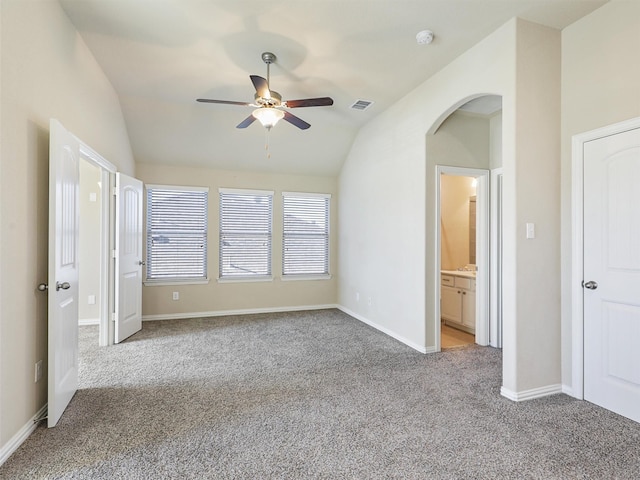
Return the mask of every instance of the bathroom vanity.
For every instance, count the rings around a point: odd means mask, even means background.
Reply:
[[[441,270],[441,301],[440,310],[442,320],[448,325],[475,335],[476,311],[476,272],[470,271],[446,270]]]

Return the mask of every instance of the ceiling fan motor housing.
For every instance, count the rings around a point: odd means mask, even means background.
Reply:
[[[282,99],[281,95],[277,92],[270,90],[270,98],[261,97],[257,92],[254,96],[256,104],[262,107],[279,107],[282,103]]]

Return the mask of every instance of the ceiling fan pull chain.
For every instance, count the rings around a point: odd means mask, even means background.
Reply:
[[[271,129],[269,128],[266,129],[265,138],[265,144],[266,158],[270,160],[271,156],[269,149],[269,134]]]

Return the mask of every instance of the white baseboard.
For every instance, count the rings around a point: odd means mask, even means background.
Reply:
[[[96,319],[79,319],[78,325],[81,326],[86,326],[99,325],[100,323],[100,319],[98,318],[94,318]]]
[[[517,402],[524,401],[556,394],[563,393],[562,384],[556,384],[518,392],[515,392],[507,389],[503,386],[500,391],[501,395],[513,401]]]
[[[9,440],[5,445],[3,445],[0,450],[0,465],[4,464],[8,459],[20,446],[33,432],[37,427],[35,420],[44,416],[47,411],[47,403]]]
[[[336,305],[338,309],[364,323],[414,349],[422,353],[435,353],[435,348],[426,348],[411,341],[384,327],[383,327],[368,319],[356,313],[341,305]]]
[[[172,314],[142,315],[142,321],[169,320],[214,317],[236,315],[245,315],[265,313],[278,313],[294,311],[319,310],[339,308],[336,304],[328,304],[324,305],[311,305],[301,306],[279,307],[272,307],[249,309],[228,310],[199,312],[192,312]]]

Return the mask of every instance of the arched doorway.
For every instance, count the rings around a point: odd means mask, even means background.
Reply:
[[[500,197],[493,192],[490,177],[497,178],[502,164],[502,97],[495,95],[479,95],[465,100],[442,115],[429,132],[426,139],[427,161],[427,188],[432,187],[433,208],[427,212],[427,272],[427,310],[426,321],[427,343],[430,351],[441,351],[441,325],[448,325],[474,335],[473,343],[501,347],[500,244],[501,233],[499,229]],[[477,185],[475,195],[467,195],[456,212],[458,225],[469,224],[466,230],[451,228],[452,223],[447,223],[448,202],[452,198],[442,193],[450,177],[473,179]],[[468,217],[471,205],[478,213],[473,220]],[[450,251],[456,248],[465,250],[462,254]],[[466,238],[450,238],[461,235]]]

